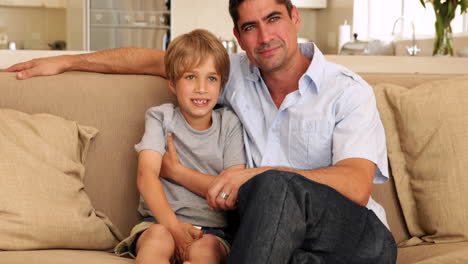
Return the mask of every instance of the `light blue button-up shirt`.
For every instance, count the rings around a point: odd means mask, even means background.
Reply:
[[[218,102],[232,108],[238,116],[244,127],[244,139],[249,167],[287,167],[296,169],[307,170],[332,166],[342,160],[350,158],[362,158],[374,162],[377,166],[373,182],[382,183],[388,179],[388,168],[384,130],[378,112],[372,88],[357,75],[344,67],[328,62],[318,48],[312,42],[300,46],[301,52],[312,61],[307,70],[299,80],[299,89],[287,95],[279,108],[274,103],[257,67],[251,63],[245,54],[231,55],[231,70],[229,79]],[[371,198],[367,207],[375,212],[381,221],[387,226],[384,209]]]

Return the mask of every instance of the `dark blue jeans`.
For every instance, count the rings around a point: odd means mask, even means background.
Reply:
[[[381,222],[373,212],[364,207],[358,205],[328,186],[314,182],[298,174],[278,171],[268,171],[254,177],[243,185],[239,192],[238,211],[240,219],[228,263],[237,264],[260,264],[313,263],[380,264],[395,263],[397,252],[395,242],[391,233]]]

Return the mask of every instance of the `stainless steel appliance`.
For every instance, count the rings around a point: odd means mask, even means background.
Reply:
[[[139,47],[165,49],[170,41],[170,0],[89,0],[89,13],[88,17],[89,33],[89,50],[95,51],[100,50],[121,47]]]
[[[232,54],[237,53],[237,44],[236,40],[232,39],[233,40],[220,39],[222,44],[226,49],[228,53],[228,54]]]

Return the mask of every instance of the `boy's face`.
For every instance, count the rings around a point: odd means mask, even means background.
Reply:
[[[199,65],[183,73],[183,74],[175,83],[169,82],[169,86],[176,96],[182,113],[187,122],[195,129],[206,129],[210,127],[212,110],[216,104],[219,96],[221,85],[221,77],[216,70],[213,56],[209,56]]]
[[[292,62],[291,58],[298,52],[297,33],[300,28],[300,18],[296,7],[293,7],[290,18],[285,4],[279,4],[274,0],[246,0],[238,6],[239,19],[237,23],[237,27],[234,27],[234,33],[241,47],[245,51],[251,62],[258,66],[262,71],[271,72],[283,69],[288,67],[288,63]]]

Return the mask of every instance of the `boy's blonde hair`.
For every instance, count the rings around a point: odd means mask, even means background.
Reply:
[[[166,52],[164,60],[167,79],[175,84],[178,79],[181,78],[184,73],[202,64],[209,56],[213,56],[216,70],[221,78],[221,89],[228,80],[230,67],[229,56],[226,50],[218,38],[208,31],[201,29],[197,29],[179,36],[171,42]]]

